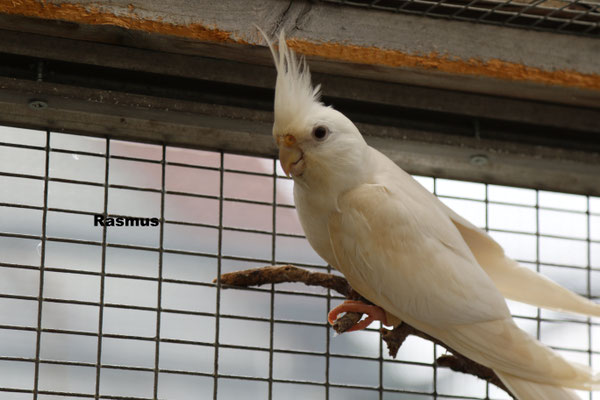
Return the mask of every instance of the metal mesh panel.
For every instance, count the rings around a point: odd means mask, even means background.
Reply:
[[[286,262],[318,270],[329,270],[307,244],[293,210],[290,180],[282,176],[276,160],[4,127],[0,133],[0,398],[57,400],[91,398],[108,399],[281,399],[503,399],[507,395],[475,378],[436,368],[432,361],[444,351],[419,338],[408,338],[396,360],[389,359],[375,327],[364,332],[334,337],[326,322],[326,311],[343,300],[322,289],[289,284],[247,289],[221,289],[211,281],[222,272]],[[589,197],[448,180],[419,177],[421,183],[474,223],[485,228],[516,258],[583,295],[596,297],[600,291],[600,199]],[[598,325],[591,320],[509,303],[519,325],[571,358],[586,363],[598,363]],[[98,227],[93,224],[94,214],[159,218],[165,222],[155,227]]]
[[[440,17],[457,20],[470,21],[514,27],[583,35],[595,37],[600,36],[600,2],[595,0],[448,0],[321,0],[326,2],[352,6],[364,7],[396,12],[422,15],[432,17]]]

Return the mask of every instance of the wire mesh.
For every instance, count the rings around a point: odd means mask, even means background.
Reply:
[[[343,300],[322,289],[293,284],[243,289],[221,289],[212,282],[220,273],[277,263],[290,263],[316,270],[330,270],[307,244],[296,217],[291,194],[292,182],[283,175],[275,160],[222,153],[3,127],[0,131],[0,357],[0,398],[23,399],[283,399],[507,399],[505,393],[474,378],[435,367],[434,360],[444,350],[418,338],[409,338],[394,361],[387,354],[375,327],[364,332],[333,337],[325,318],[328,310]],[[423,177],[417,179],[457,211],[492,234],[514,258],[583,295],[597,297],[600,292],[600,198]],[[600,328],[596,320],[540,310],[513,302],[509,303],[519,325],[570,358],[585,363],[598,364]],[[103,227],[92,224],[96,213],[114,217],[157,217],[163,222],[157,226]]]
[[[404,13],[482,23],[563,33],[576,34],[594,37],[600,37],[600,2],[596,0],[320,0],[330,3]]]

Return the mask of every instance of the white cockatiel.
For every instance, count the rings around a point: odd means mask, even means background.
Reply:
[[[600,379],[586,366],[569,362],[516,326],[506,305],[505,297],[541,307],[596,316],[600,316],[600,306],[577,295],[506,257],[501,247],[487,234],[452,211],[388,158],[367,144],[354,124],[341,113],[319,102],[319,86],[313,89],[309,71],[303,59],[299,60],[287,46],[282,32],[279,39],[279,52],[269,42],[277,71],[273,134],[279,148],[280,161],[285,172],[293,177],[295,205],[308,241],[319,255],[343,274],[354,289],[377,306],[349,303],[338,307],[336,311],[360,311],[394,325],[404,321],[438,339],[476,362],[492,368],[519,400],[549,400],[578,399],[573,389],[592,390],[600,388]]]

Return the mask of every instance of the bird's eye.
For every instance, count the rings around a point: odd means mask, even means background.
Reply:
[[[329,134],[329,130],[324,126],[318,126],[313,129],[313,130],[312,134],[314,138],[320,141],[320,140],[324,140],[328,135]]]

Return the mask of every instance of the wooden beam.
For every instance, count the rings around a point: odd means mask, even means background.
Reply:
[[[270,34],[286,28],[291,48],[321,61],[313,64],[313,69],[322,72],[415,85],[596,107],[600,107],[600,67],[594,58],[600,51],[600,44],[594,39],[456,21],[435,19],[305,1],[249,0],[242,4],[234,0],[223,0],[217,4],[208,0],[196,2],[148,0],[143,1],[115,0],[103,6],[81,0],[64,0],[59,3],[36,0],[14,0],[0,4],[0,13],[16,18],[29,18],[28,23],[0,20],[0,27],[72,38],[185,54],[204,55],[252,63],[270,63],[264,51],[257,59],[256,45],[265,46],[254,25],[262,26]]]
[[[274,157],[278,154],[271,135],[272,112],[131,94],[104,91],[47,83],[0,78],[0,124],[38,129],[45,129],[122,139]],[[446,134],[362,123],[357,125],[371,145],[381,150],[410,173],[501,184],[599,196],[600,158],[598,154],[517,143],[509,144],[499,141],[475,138],[462,138],[459,145],[450,141]],[[27,106],[33,98],[45,98],[50,106],[42,110],[35,110]],[[483,165],[473,162],[473,156],[485,156],[487,162]]]

